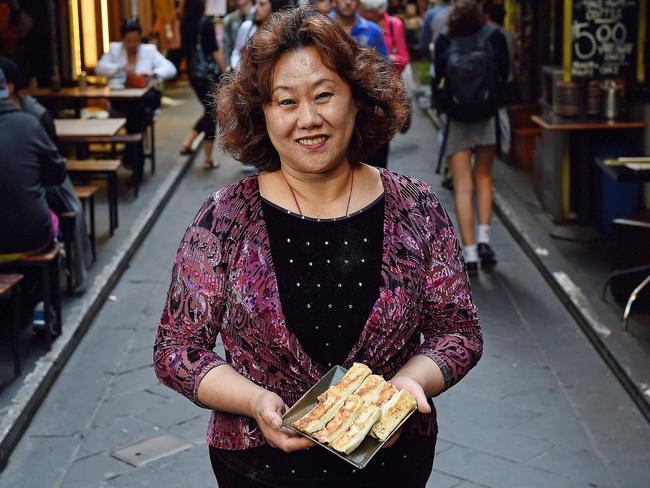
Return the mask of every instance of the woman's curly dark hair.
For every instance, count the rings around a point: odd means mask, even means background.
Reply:
[[[452,10],[450,11],[448,23],[448,32],[450,37],[470,35],[474,33],[480,29],[484,22],[480,7],[476,0],[455,0]]]
[[[397,131],[404,126],[411,109],[402,80],[394,67],[372,48],[362,47],[328,16],[309,6],[281,10],[271,15],[252,37],[243,52],[239,68],[221,79],[215,97],[220,143],[225,151],[239,161],[256,166],[260,171],[272,171],[280,168],[280,158],[267,133],[263,110],[263,106],[271,102],[273,71],[278,58],[286,52],[307,47],[317,47],[325,66],[334,71],[349,84],[358,111],[348,156],[353,165],[374,153],[378,147],[390,140]]]

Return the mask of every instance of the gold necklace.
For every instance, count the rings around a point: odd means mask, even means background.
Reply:
[[[286,184],[290,190],[292,196],[295,204],[301,217],[305,218],[302,211],[293,188],[288,182],[282,170],[280,170],[283,178]],[[352,193],[353,189],[355,171],[352,167],[352,172],[350,188],[346,206],[345,217],[349,217],[349,210]]]

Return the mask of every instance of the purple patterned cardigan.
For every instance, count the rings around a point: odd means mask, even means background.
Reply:
[[[285,326],[256,176],[251,176],[221,189],[208,197],[184,235],[177,253],[165,307],[158,329],[154,352],[155,371],[161,382],[195,402],[199,384],[208,371],[227,362],[239,373],[265,388],[278,394],[291,407],[328,369],[308,357],[292,332]],[[427,185],[415,179],[381,169],[385,195],[384,242],[380,293],[361,335],[342,366],[349,367],[355,361],[365,363],[376,373],[390,379],[410,357],[420,354],[430,357],[442,370],[446,389],[461,379],[479,360],[482,352],[482,337],[459,244],[449,217]],[[248,417],[213,411],[208,431],[208,443],[218,448],[245,449],[265,444],[265,440],[255,421]],[[436,414],[426,415],[416,414],[409,421],[409,430],[425,435],[437,435]],[[227,361],[213,351],[216,338],[220,332],[228,357]],[[420,332],[425,338],[420,345]]]

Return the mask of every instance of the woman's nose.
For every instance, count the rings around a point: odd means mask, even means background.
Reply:
[[[310,103],[304,103],[300,105],[298,113],[298,126],[301,128],[307,128],[317,127],[321,125],[322,119],[317,108],[314,104]]]

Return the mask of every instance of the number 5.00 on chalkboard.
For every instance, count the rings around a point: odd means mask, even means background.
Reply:
[[[621,76],[626,77],[633,74],[636,35],[638,26],[638,0],[575,0],[573,11],[573,52],[572,73],[574,77],[595,79]]]

